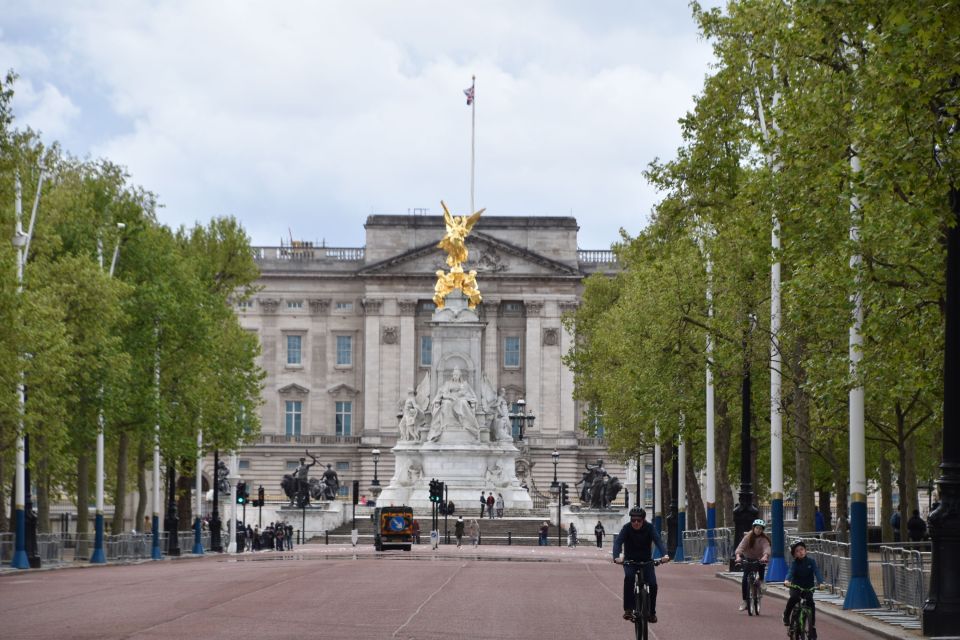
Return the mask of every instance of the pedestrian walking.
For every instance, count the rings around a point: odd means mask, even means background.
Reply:
[[[259,529],[259,526],[255,526],[254,528],[252,540],[252,551],[259,551],[262,549],[261,538],[261,533]]]
[[[924,520],[920,516],[919,510],[913,510],[913,514],[907,522],[908,538],[913,542],[918,542],[922,541],[927,530],[927,526]]]
[[[597,548],[602,548],[603,539],[605,535],[605,530],[600,519],[597,523],[594,530],[596,539],[596,544]]]
[[[539,537],[538,542],[539,546],[547,546],[547,541],[549,530],[549,526],[548,522],[544,521],[539,528]]]
[[[577,531],[574,523],[570,522],[568,526],[568,548],[575,548],[577,543]]]
[[[480,498],[480,518],[484,517],[485,510],[487,503],[485,494],[482,490]]]
[[[293,538],[294,530],[292,525],[286,522],[285,529],[285,537],[288,551],[293,549]]]
[[[826,530],[826,526],[825,521],[823,514],[818,507],[815,507],[815,528],[817,532],[822,532]]]
[[[414,544],[420,544],[420,534],[421,534],[419,521],[416,519],[414,519],[412,525],[412,531],[414,540]]]
[[[492,519],[494,516],[495,503],[496,499],[494,497],[492,492],[488,495],[486,504],[487,508],[488,518]]]
[[[462,541],[465,531],[465,524],[462,516],[459,516],[457,521],[455,525],[455,535],[457,542],[457,547],[459,550],[462,546]]]
[[[894,541],[899,543],[901,540],[901,531],[900,533],[901,518],[898,505],[893,512],[890,518],[890,524],[893,529]]]
[[[505,504],[503,499],[502,493],[498,493],[498,496],[495,503],[496,509],[497,518],[502,518]]]
[[[467,533],[469,537],[471,542],[476,549],[480,541],[480,527],[478,521],[473,518],[469,524]]]

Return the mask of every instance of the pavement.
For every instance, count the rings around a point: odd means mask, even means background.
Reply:
[[[120,565],[90,565],[82,562],[67,570],[0,570],[0,635],[5,640],[60,638],[271,638],[450,640],[458,638],[507,640],[557,638],[564,640],[632,637],[632,625],[622,620],[622,569],[611,562],[609,549],[501,546],[443,546],[435,551],[423,544],[410,551],[375,552],[371,546],[305,544],[291,552],[265,552],[230,555],[211,554]],[[787,637],[780,618],[782,607],[770,588],[761,617],[750,617],[738,611],[740,583],[717,574],[717,565],[669,564],[657,569],[660,592],[657,624],[651,626],[651,639]],[[818,605],[818,630],[822,639],[917,638],[919,634],[893,635],[856,622],[849,611],[835,617]]]

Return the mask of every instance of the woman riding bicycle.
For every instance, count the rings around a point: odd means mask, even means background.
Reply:
[[[800,602],[801,598],[805,600],[810,608],[809,621],[810,632],[809,639],[816,640],[817,634],[815,627],[815,609],[812,591],[815,586],[819,587],[823,582],[823,578],[817,565],[813,558],[807,556],[805,543],[798,539],[790,545],[791,555],[794,559],[789,568],[784,583],[786,587],[797,587],[806,589],[806,592],[796,588],[790,588],[790,597],[787,603],[783,616],[784,625],[789,626],[791,610]]]
[[[735,552],[736,564],[741,563],[744,559],[765,564],[769,558],[771,550],[771,541],[765,533],[765,522],[762,518],[753,521],[751,531],[745,534]],[[749,586],[748,581],[750,572],[744,569],[742,580],[742,602],[738,610],[743,611],[749,606]],[[764,566],[758,567],[759,580],[762,588],[765,570]]]
[[[658,533],[653,526],[645,520],[646,513],[644,509],[635,506],[629,511],[630,522],[624,525],[614,539],[613,550],[614,563],[623,564],[623,559],[620,558],[621,547],[627,560],[643,562],[650,561],[652,557],[651,545],[656,545],[662,556],[661,562],[669,562],[669,557]],[[657,582],[653,564],[639,565],[624,565],[623,616],[625,620],[633,620],[634,594],[634,577],[638,570],[643,572],[643,580],[649,587],[650,596],[649,623],[656,623]]]

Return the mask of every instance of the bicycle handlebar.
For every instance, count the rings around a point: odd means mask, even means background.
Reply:
[[[625,566],[635,565],[638,566],[647,566],[645,565],[659,566],[663,563],[661,559],[643,561],[629,560],[625,559],[622,564]]]
[[[789,588],[797,590],[803,592],[814,592],[818,590],[817,586],[809,588],[803,587],[792,583]]]

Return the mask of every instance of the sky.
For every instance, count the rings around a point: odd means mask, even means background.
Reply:
[[[158,195],[160,221],[172,227],[205,223],[214,216],[232,215],[240,221],[256,246],[274,246],[291,238],[324,242],[329,246],[363,246],[363,223],[370,214],[441,213],[441,198],[458,214],[470,209],[471,117],[475,114],[475,206],[490,215],[576,216],[581,249],[604,249],[619,238],[620,227],[634,234],[645,226],[660,195],[644,180],[643,171],[651,160],[672,158],[681,142],[678,120],[690,109],[714,58],[708,43],[699,38],[687,4],[679,0],[540,0],[475,2],[286,0],[276,3],[204,0],[44,1],[0,0],[0,68],[18,73],[13,104],[16,128],[30,127],[79,158],[105,158],[128,169],[132,182]],[[476,75],[474,114],[463,93]]]

